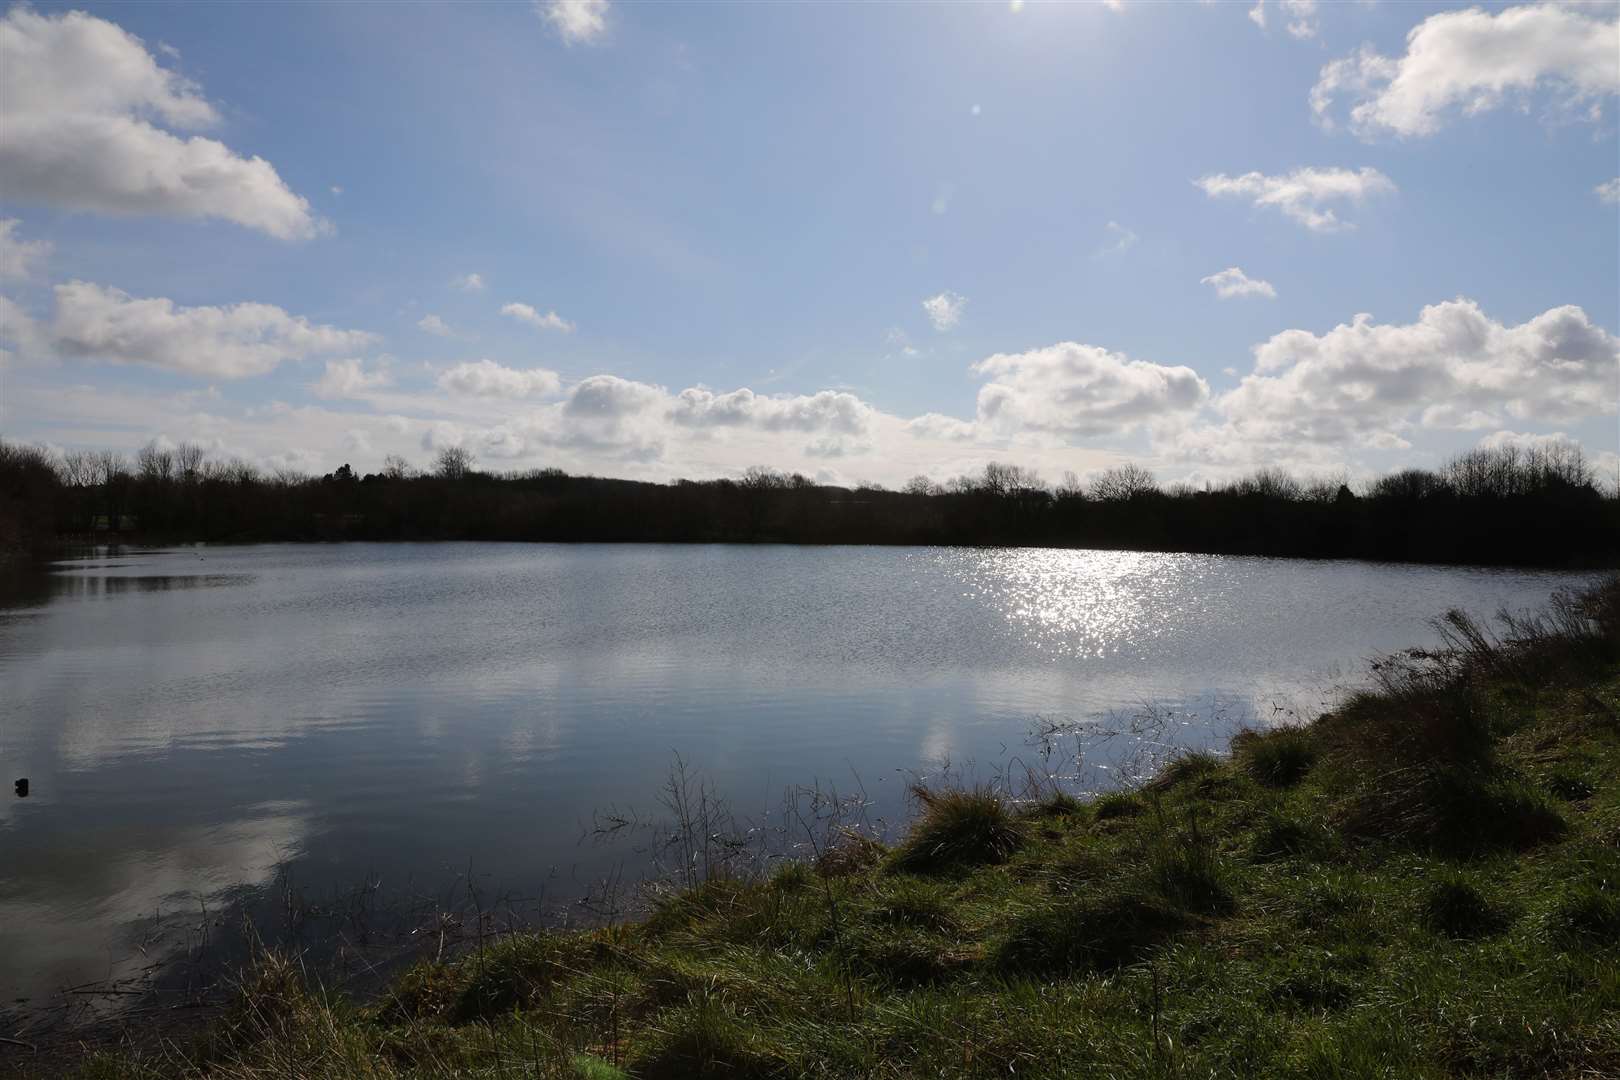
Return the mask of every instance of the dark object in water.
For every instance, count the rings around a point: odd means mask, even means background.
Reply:
[[[26,777],[15,780],[15,792],[17,797],[24,798],[28,796],[29,792],[29,781]]]

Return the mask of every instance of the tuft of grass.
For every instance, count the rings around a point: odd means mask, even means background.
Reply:
[[[1315,764],[1319,754],[1319,746],[1309,730],[1294,725],[1261,732],[1252,730],[1241,732],[1233,741],[1234,754],[1247,772],[1263,785],[1280,788],[1289,787],[1301,781]]]
[[[763,1040],[720,1003],[705,999],[671,1011],[665,1019],[650,1050],[635,1063],[634,1074],[644,1080],[682,1080],[686,1078],[728,1078],[732,1080],[760,1080],[791,1075],[786,1062],[772,1056]]]
[[[871,909],[871,917],[878,922],[894,925],[919,927],[942,933],[956,933],[959,927],[958,919],[953,915],[949,893],[930,882],[911,878],[898,878],[885,883]]]
[[[1459,939],[1479,938],[1502,931],[1510,921],[1504,908],[1489,901],[1470,880],[1458,876],[1449,876],[1435,883],[1421,901],[1422,921],[1436,933]]]
[[[1318,859],[1326,857],[1333,849],[1335,837],[1331,831],[1319,822],[1309,822],[1276,810],[1268,811],[1254,834],[1252,850],[1256,858],[1263,861],[1267,860],[1296,857]]]
[[[1169,827],[1161,807],[1156,816],[1156,830],[1149,840],[1145,859],[1146,875],[1154,890],[1167,901],[1189,911],[1208,914],[1227,913],[1234,907],[1234,898],[1226,882],[1214,838],[1202,827],[1196,809],[1188,807],[1186,827],[1178,830]]]
[[[831,844],[816,861],[816,871],[826,878],[841,878],[856,875],[879,864],[887,853],[885,846],[878,840],[854,829],[845,828],[838,831]]]
[[[1065,792],[1056,791],[1028,806],[1023,811],[1024,815],[1033,818],[1068,818],[1081,814],[1086,806],[1082,801]]]
[[[1464,856],[1500,850],[1523,850],[1561,838],[1568,832],[1568,824],[1543,791],[1502,768],[1451,767],[1392,774],[1393,782],[1368,789],[1348,803],[1342,816],[1346,831],[1359,837],[1392,840]]]
[[[1574,886],[1552,912],[1552,925],[1559,938],[1570,943],[1596,943],[1610,945],[1620,943],[1620,895],[1604,881],[1587,881]]]
[[[1089,970],[1108,971],[1139,960],[1187,927],[1187,917],[1159,899],[1132,894],[1119,894],[1102,898],[1066,902],[1034,909],[1018,917],[996,951],[996,965],[1006,974],[1016,976],[1050,975]]]
[[[1205,751],[1188,751],[1177,756],[1166,764],[1147,786],[1148,791],[1163,793],[1216,772],[1222,765],[1221,759],[1215,754]]]
[[[999,794],[989,788],[931,790],[918,785],[911,789],[922,810],[905,841],[895,853],[892,866],[905,872],[924,873],[1004,862],[1022,843],[1024,836],[1020,824]]]
[[[1548,777],[1546,787],[1553,795],[1565,801],[1572,802],[1584,801],[1596,793],[1596,786],[1585,775],[1570,766],[1559,766],[1552,771]]]
[[[1096,819],[1100,821],[1135,816],[1142,813],[1143,805],[1140,799],[1130,792],[1110,792],[1096,798],[1092,803]]]

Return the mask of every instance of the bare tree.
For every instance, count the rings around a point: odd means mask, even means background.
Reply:
[[[63,482],[68,486],[78,488],[89,487],[98,482],[97,456],[95,452],[86,450],[67,451],[62,458],[59,467]]]
[[[389,479],[394,480],[406,479],[413,475],[414,470],[402,456],[395,454],[388,454],[383,461],[382,474]]]
[[[941,489],[926,475],[919,474],[907,480],[903,486],[902,490],[905,494],[926,496],[936,494]]]
[[[174,454],[177,476],[183,482],[192,483],[202,479],[202,468],[205,457],[205,451],[200,445],[189,442],[182,442],[176,447]]]
[[[1092,479],[1091,494],[1093,498],[1104,501],[1125,501],[1158,491],[1157,482],[1151,471],[1134,463],[1129,463],[1102,471]]]
[[[1038,474],[1035,470],[1011,464],[992,462],[986,465],[979,488],[994,495],[1012,497],[1039,490],[1041,486]]]
[[[475,458],[472,452],[461,446],[451,446],[441,449],[435,460],[435,471],[440,477],[451,480],[461,480],[472,472],[475,462]]]
[[[154,439],[141,447],[136,453],[136,471],[140,478],[147,481],[167,481],[173,478],[175,467],[175,456],[172,450],[162,447]]]
[[[738,484],[745,489],[755,491],[779,490],[789,487],[789,481],[787,475],[768,467],[754,464],[746,469]]]

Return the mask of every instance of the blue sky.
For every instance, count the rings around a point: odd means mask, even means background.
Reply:
[[[488,469],[546,466],[653,479],[723,475],[764,463],[844,482],[944,478],[1000,459],[1032,464],[1051,480],[1133,458],[1168,478],[1217,478],[1263,465],[1363,476],[1487,443],[1574,439],[1610,474],[1620,465],[1620,184],[1620,34],[1614,5],[1224,4],[633,4],[14,6],[0,23],[0,433],[63,448],[196,440],[216,455],[305,470],[375,467],[390,452],[424,465],[442,445],[466,445]]]

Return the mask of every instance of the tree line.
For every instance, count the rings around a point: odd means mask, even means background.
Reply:
[[[1161,485],[1149,470],[1129,463],[1081,480],[1070,473],[1051,485],[1027,468],[1000,463],[941,484],[920,475],[894,491],[875,484],[846,489],[764,467],[750,468],[738,478],[660,483],[570,475],[556,468],[486,472],[464,448],[443,449],[425,470],[391,456],[380,471],[360,475],[347,464],[321,477],[212,459],[195,444],[147,445],[130,457],[113,451],[52,451],[0,441],[0,550],[47,549],[66,540],[165,542],[187,541],[460,540],[722,542],[1048,546],[1536,566],[1614,565],[1620,561],[1620,495],[1603,489],[1580,448],[1571,444],[1473,449],[1432,470],[1408,468],[1353,487],[1346,481],[1306,481],[1271,467],[1222,485]]]

